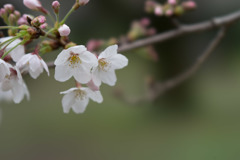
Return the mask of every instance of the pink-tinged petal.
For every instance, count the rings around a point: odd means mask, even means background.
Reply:
[[[89,97],[90,98],[94,101],[98,103],[102,103],[103,102],[103,98],[100,91],[93,91],[90,89],[86,89],[86,91]]]
[[[35,10],[39,10],[37,9],[42,7],[42,6],[39,0],[23,0],[24,5],[30,9]]]
[[[58,81],[62,82],[66,81],[71,78],[73,74],[72,73],[72,69],[71,71],[69,66],[57,65],[55,69],[55,79]]]
[[[99,73],[100,77],[100,78],[102,81],[102,82],[107,84],[111,86],[114,86],[115,85],[117,80],[116,75],[114,70],[106,72],[105,71],[101,71],[101,73]]]
[[[125,56],[121,54],[116,54],[118,55],[115,55],[109,58],[108,61],[112,62],[111,63],[112,70],[113,69],[121,69],[127,66],[128,64],[128,60]]]
[[[90,80],[87,84],[88,87],[93,91],[99,91],[99,86],[98,86],[95,84],[94,84],[93,80]]]
[[[61,37],[62,36],[68,36],[69,35],[71,31],[69,27],[65,24],[63,24],[63,25],[59,27],[58,31]]]
[[[57,57],[54,63],[56,65],[61,65],[65,63],[66,63],[66,62],[70,56],[70,52],[67,50],[63,50]]]
[[[48,76],[50,75],[48,67],[46,63],[44,63],[46,62],[41,59],[40,61],[42,65],[46,72],[47,72]]]
[[[71,92],[67,93],[67,94],[63,96],[62,103],[64,113],[69,113],[69,112],[72,107],[72,106],[75,102],[75,93],[74,92]]]
[[[117,54],[118,46],[119,45],[114,45],[110,46],[103,51],[99,56],[98,59],[111,57],[112,56]]]
[[[75,113],[79,114],[84,112],[89,102],[89,98],[86,98],[82,100],[78,99],[77,98],[75,102],[72,107],[72,108]]]

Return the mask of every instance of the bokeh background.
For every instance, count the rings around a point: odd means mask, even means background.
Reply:
[[[172,160],[213,160],[240,159],[240,122],[240,35],[240,22],[230,27],[225,38],[199,71],[190,79],[183,84],[167,93],[154,102],[146,102],[135,105],[123,101],[113,94],[114,88],[104,85],[100,88],[105,99],[101,105],[90,101],[85,114],[77,115],[72,112],[68,114],[63,114],[61,103],[62,96],[58,93],[74,86],[73,80],[63,83],[58,82],[54,80],[54,70],[50,70],[52,75],[48,78],[45,72],[35,81],[28,76],[24,77],[31,94],[31,101],[24,100],[21,104],[0,103],[2,114],[0,128],[0,160],[59,160],[74,159],[135,160],[157,160],[161,159]],[[216,31],[208,31],[204,33],[198,33],[181,37],[156,45],[159,56],[159,62],[154,62],[133,51],[123,53],[129,58],[129,65],[125,69],[117,71],[118,81],[116,87],[121,88],[130,99],[135,98],[144,94],[146,77],[153,76],[161,82],[181,72],[190,66],[202,52],[206,46],[210,42]],[[143,9],[145,0],[92,0],[89,4],[75,12],[66,23],[72,28],[71,39],[79,44],[84,44],[92,38],[100,38],[107,39],[113,37],[118,37],[128,31],[132,21],[144,17],[150,17],[153,24],[160,33],[174,27],[167,18],[159,18],[146,14]],[[194,23],[220,16],[240,9],[240,0],[216,0],[206,1],[196,0],[198,9],[185,15],[180,19],[184,23]],[[23,13],[38,14],[29,10],[22,4],[22,0],[0,0],[0,6],[6,3],[13,3],[17,9]],[[59,0],[61,4],[61,16],[65,15],[75,0]],[[56,52],[43,57],[53,61],[56,56]],[[46,8],[50,8],[51,0],[41,0]]]

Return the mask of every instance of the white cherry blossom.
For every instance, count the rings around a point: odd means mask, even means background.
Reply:
[[[29,72],[29,74],[30,74],[32,78],[36,79],[43,71],[44,68],[47,73],[49,77],[49,72],[48,67],[47,65],[39,55],[32,53],[30,53],[25,55],[16,63],[16,65],[22,73],[25,72]]]
[[[11,67],[10,70],[10,74],[5,76],[5,77],[2,83],[1,82],[1,87],[2,91],[6,92],[11,91],[12,97],[11,97],[14,102],[16,103],[20,103],[23,99],[26,94],[27,99],[29,99],[29,92],[25,83],[22,78],[20,71],[15,67]]]
[[[100,91],[92,91],[91,89],[84,87],[80,87],[82,88],[72,88],[66,91],[60,93],[63,94],[64,94],[62,101],[62,104],[64,113],[69,113],[70,109],[72,108],[75,113],[79,114],[84,112],[89,102],[89,98],[98,103],[102,103],[103,99],[102,95],[101,95]]]
[[[116,69],[121,69],[128,65],[128,60],[124,55],[120,54],[117,53],[118,46],[116,45],[112,45],[105,49],[98,57],[98,66],[92,69],[92,80],[96,86],[100,86],[102,82],[107,84],[111,86],[114,86],[117,80],[115,72]]]
[[[9,70],[10,65],[4,61],[5,60],[0,59],[0,82],[2,82],[4,80],[5,76],[10,74],[10,68]]]
[[[25,53],[25,49],[23,45],[20,45],[18,46],[7,55],[10,55],[13,60],[13,61],[17,62]],[[21,42],[21,40],[19,39],[17,39],[15,40],[6,47],[5,52],[9,51],[11,49]],[[14,37],[9,36],[11,37],[8,37],[0,38],[0,43],[2,43]],[[8,44],[4,44],[6,45],[1,46],[1,48],[3,48]]]
[[[90,72],[92,68],[97,66],[97,60],[96,56],[86,50],[85,46],[79,45],[81,46],[75,46],[68,49],[62,51],[58,56],[54,63],[56,65],[55,72],[55,79],[61,82],[63,82],[69,79],[73,76],[78,82],[84,84],[88,83],[91,79],[91,74]]]

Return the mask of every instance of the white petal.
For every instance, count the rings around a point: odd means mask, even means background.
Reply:
[[[73,74],[71,73],[74,71],[70,70],[70,67],[69,66],[61,65],[57,65],[55,68],[55,79],[61,82],[63,82],[69,79],[70,79]]]
[[[46,72],[47,72],[48,76],[50,75],[48,67],[46,63],[44,63],[46,62],[41,59],[41,61],[40,61]]]
[[[34,72],[42,70],[43,69],[39,69],[43,67],[42,66],[40,62],[40,59],[36,56],[38,55],[32,55],[32,57],[29,62],[30,71],[31,70]]]
[[[92,79],[95,85],[99,87],[101,85],[101,81],[98,68],[95,68],[93,71],[92,75]]]
[[[57,57],[54,63],[56,65],[61,65],[65,63],[68,59],[70,56],[70,52],[69,54],[68,50],[63,50]]]
[[[43,72],[39,71],[32,71],[30,68],[29,72],[30,76],[34,79],[35,79]]]
[[[111,46],[110,46],[103,51],[99,56],[98,59],[111,57],[112,56],[117,54],[118,45],[113,45]]]
[[[89,100],[90,99],[86,98],[82,100],[77,99],[73,105],[72,108],[75,113],[79,114],[84,112],[89,102]]]
[[[100,74],[100,80],[101,78],[102,82],[107,84],[111,86],[114,86],[117,80],[116,75],[114,70],[106,72],[104,71],[100,71],[99,76]]]
[[[109,58],[108,61],[112,62],[111,63],[111,67],[114,69],[121,69],[127,66],[128,64],[128,60],[125,56],[121,54],[116,54],[118,55],[115,55]]]
[[[67,94],[63,96],[62,103],[64,113],[69,113],[70,110],[72,106],[75,102],[75,98],[74,100],[75,96],[75,93],[74,92],[71,92],[67,93]]]
[[[80,89],[75,87],[73,88],[69,88],[71,89],[61,92],[59,93],[61,94],[67,94],[76,90],[78,90]]]
[[[23,45],[19,45],[19,46],[14,49],[14,50],[9,53],[10,56],[12,57],[13,61],[18,62],[16,61],[20,60],[21,57],[24,56],[25,52],[25,49]],[[9,49],[6,49],[7,52]]]
[[[13,86],[12,90],[13,96],[13,100],[15,103],[19,103],[23,100],[25,92],[24,87],[23,89],[23,85],[22,87],[19,83],[17,83]]]
[[[79,54],[87,50],[85,46],[81,45],[77,45],[79,46],[75,46],[71,47],[68,49],[66,50],[70,53],[71,52]]]
[[[96,56],[92,53],[87,51],[84,52],[79,56],[82,62],[88,64],[90,68],[98,66],[98,60]]]
[[[92,91],[92,90],[88,88],[87,90],[86,88],[86,91],[88,95],[92,100],[96,102],[101,103],[103,102],[103,98],[100,91]]]
[[[27,65],[27,64],[30,60],[32,58],[31,54],[27,54],[23,56],[22,56],[16,64],[17,68],[19,68],[21,71],[23,67],[25,65]]]
[[[73,69],[74,74],[73,75],[76,80],[80,83],[84,84],[88,83],[91,79],[90,68],[88,72],[83,70],[82,67],[77,67]]]

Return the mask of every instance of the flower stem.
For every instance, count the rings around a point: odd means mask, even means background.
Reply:
[[[0,26],[0,29],[19,29],[19,27],[13,26]]]
[[[20,45],[24,44],[24,43],[28,41],[24,40],[20,42],[8,51],[5,53],[4,54],[1,58],[2,59],[3,59],[12,51]]]
[[[71,9],[60,23],[60,25],[63,25],[67,19],[72,13],[72,12],[76,11],[75,10],[73,6]]]

